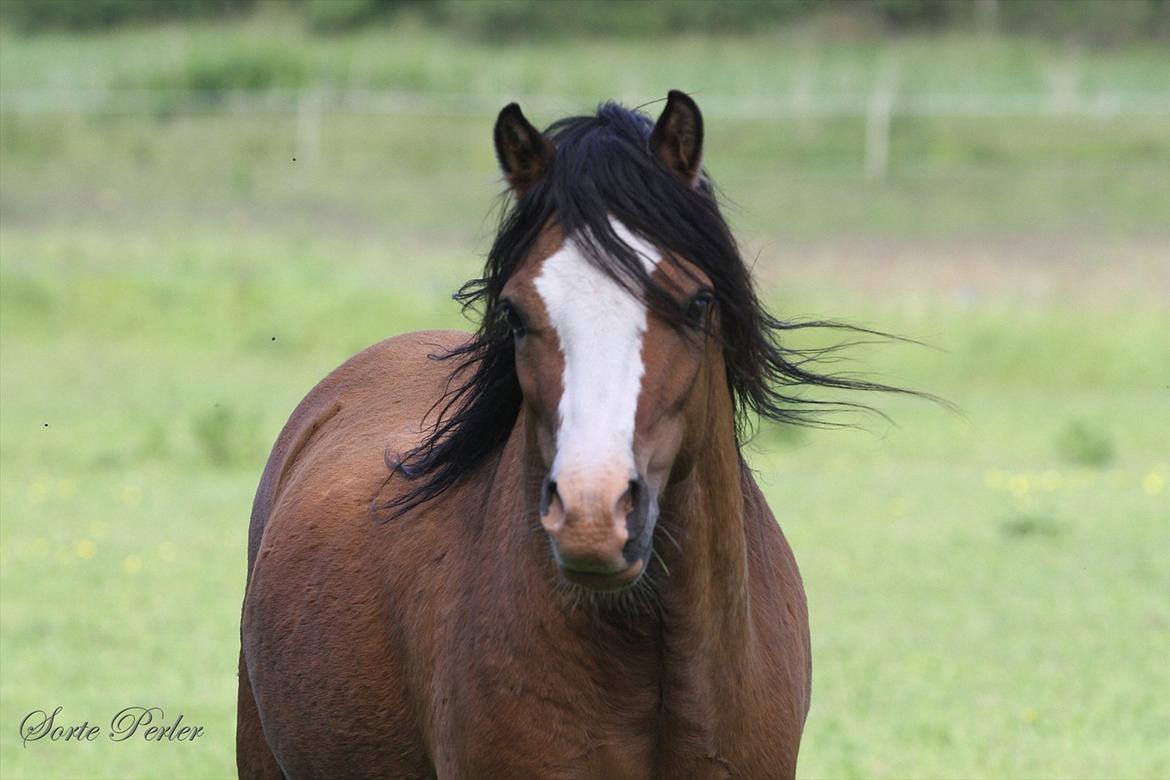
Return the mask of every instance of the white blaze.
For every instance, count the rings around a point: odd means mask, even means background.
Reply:
[[[644,303],[590,262],[575,241],[571,239],[545,261],[535,283],[560,343],[564,359],[556,455],[551,474],[594,464],[626,463],[634,474],[633,443],[636,410],[643,374],[642,343],[647,324],[647,311]],[[637,253],[648,273],[652,271],[662,256],[615,219],[610,221],[618,237]]]

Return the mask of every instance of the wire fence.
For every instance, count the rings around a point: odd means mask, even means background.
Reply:
[[[169,90],[97,90],[0,88],[0,113],[23,115],[85,114],[134,115],[193,114],[266,114],[296,116],[298,159],[309,161],[318,157],[321,122],[329,115],[385,115],[463,118],[493,116],[508,100],[519,100],[531,114],[550,116],[579,111],[597,102],[595,97],[567,95],[501,95],[416,92],[394,90],[317,88],[216,92]],[[1128,117],[1170,118],[1170,92],[1108,91],[1093,93],[1059,90],[1043,93],[899,93],[896,87],[896,72],[892,69],[877,78],[875,87],[867,93],[837,94],[792,93],[773,96],[698,95],[709,114],[733,120],[864,119],[865,171],[869,177],[880,178],[888,173],[890,141],[893,123],[899,117],[978,119],[1007,118],[1074,118],[1106,120]]]

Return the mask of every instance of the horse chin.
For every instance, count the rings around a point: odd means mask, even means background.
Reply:
[[[632,564],[625,569],[614,573],[600,573],[577,570],[561,566],[560,570],[565,579],[571,583],[587,590],[599,592],[617,592],[633,586],[641,577],[646,568],[644,559],[639,558]]]

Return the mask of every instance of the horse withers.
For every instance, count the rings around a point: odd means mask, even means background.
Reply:
[[[704,125],[690,97],[673,90],[658,121],[608,102],[593,115],[563,119],[541,134],[513,103],[501,111],[494,132],[496,154],[513,195],[481,277],[465,286],[459,297],[482,317],[477,332],[420,332],[387,339],[347,361],[315,387],[293,413],[272,450],[255,499],[249,535],[249,573],[241,626],[237,758],[242,778],[792,778],[810,698],[810,652],[806,599],[793,555],[740,453],[746,427],[756,416],[789,421],[800,412],[789,390],[796,384],[849,382],[818,375],[779,342],[785,326],[762,307],[701,163]]]

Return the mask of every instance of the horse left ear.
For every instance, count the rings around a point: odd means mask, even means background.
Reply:
[[[518,199],[544,175],[552,161],[554,154],[554,146],[524,116],[518,104],[511,103],[501,110],[494,128],[494,139],[496,154],[503,173]]]
[[[703,124],[701,113],[696,103],[686,93],[672,89],[668,94],[666,105],[654,128],[649,141],[651,151],[692,187],[697,185],[701,167]]]

